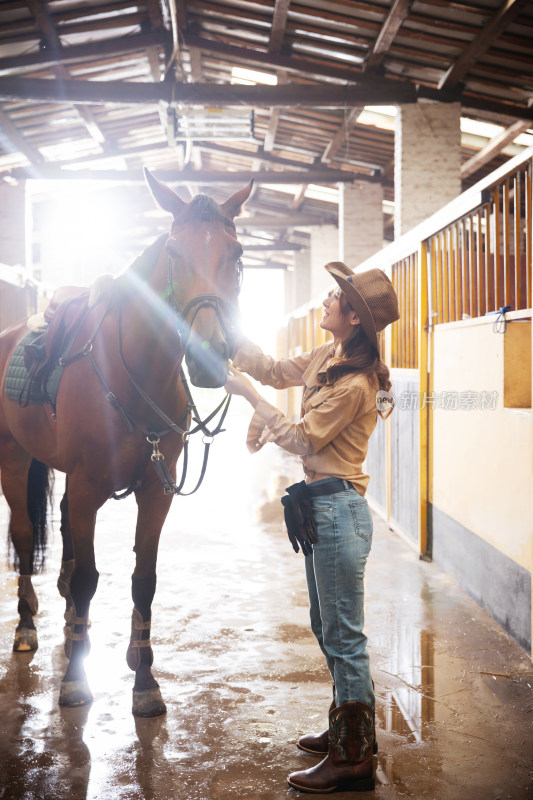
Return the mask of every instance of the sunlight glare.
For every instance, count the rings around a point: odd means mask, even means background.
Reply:
[[[239,302],[241,315],[241,326],[244,334],[262,348],[267,354],[275,355],[276,343],[276,333],[281,326],[285,315],[284,310],[284,270],[278,269],[260,269],[246,268]]]
[[[39,203],[35,213],[39,214],[40,242],[40,260],[43,281],[57,285],[89,285],[102,273],[118,273],[124,266],[120,253],[118,236],[125,224],[125,209],[118,203],[111,201],[105,187],[81,181],[73,181],[67,183],[55,182],[53,199],[46,203]]]

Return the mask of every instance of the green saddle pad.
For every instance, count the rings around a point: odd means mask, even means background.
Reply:
[[[48,376],[43,390],[39,379],[33,380],[29,387],[29,376],[24,361],[24,348],[26,344],[31,344],[42,334],[31,332],[20,341],[12,355],[7,370],[5,382],[5,391],[8,398],[22,404],[44,404],[48,403],[55,407],[59,384],[65,367],[56,364]]]

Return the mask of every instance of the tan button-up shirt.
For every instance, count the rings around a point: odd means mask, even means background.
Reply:
[[[363,374],[351,373],[342,377],[332,386],[322,386],[317,378],[334,354],[333,344],[325,344],[301,355],[277,361],[266,355],[255,345],[248,341],[240,348],[233,361],[234,366],[250,375],[261,383],[279,389],[295,386],[304,386],[300,422],[293,423],[275,407],[263,399],[258,402],[248,430],[247,445],[250,452],[257,452],[266,442],[274,442],[287,451],[301,457],[307,482],[329,477],[336,477],[349,480],[360,494],[365,494],[370,477],[361,470],[366,457],[369,438],[376,424],[377,415],[376,400],[377,387]]]

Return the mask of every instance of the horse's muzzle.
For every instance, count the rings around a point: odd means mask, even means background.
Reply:
[[[185,357],[191,383],[195,386],[205,388],[218,388],[225,385],[228,374],[228,361],[229,353],[227,345],[224,341],[216,348],[208,341],[195,341],[187,346]]]

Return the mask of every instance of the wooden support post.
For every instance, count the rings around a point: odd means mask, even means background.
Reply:
[[[429,314],[428,301],[428,241],[421,241],[418,252],[418,296],[417,300],[418,312],[418,318],[419,388],[420,396],[430,396],[432,389],[429,378],[428,345],[429,326],[431,322]],[[419,526],[418,534],[419,553],[422,558],[431,558],[430,545],[428,537],[428,493],[431,477],[429,473],[428,447],[429,427],[432,417],[431,403],[422,403],[419,414]]]

